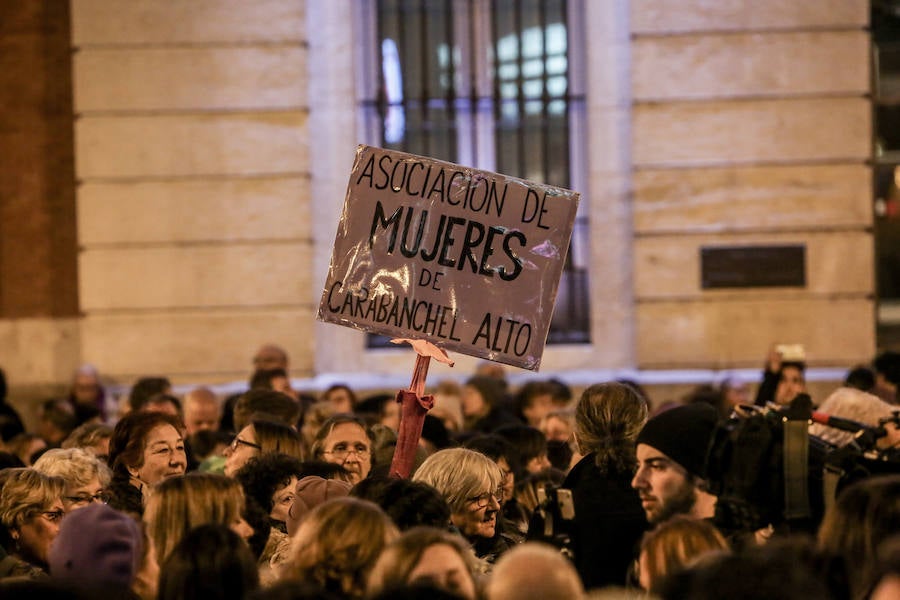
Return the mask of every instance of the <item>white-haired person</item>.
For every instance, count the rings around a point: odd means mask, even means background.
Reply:
[[[452,448],[439,451],[428,457],[413,475],[412,480],[425,483],[435,488],[444,498],[451,508],[451,524],[471,543],[476,555],[490,564],[509,547],[504,539],[498,535],[498,523],[502,493],[503,473],[498,465],[488,457],[476,451],[462,448]]]
[[[92,453],[80,448],[57,449],[47,450],[32,467],[45,475],[59,477],[65,481],[66,489],[62,498],[65,511],[69,512],[93,503],[106,503],[108,499],[106,492],[112,476],[110,468]]]
[[[877,427],[881,419],[891,417],[894,411],[900,410],[900,406],[896,406],[885,402],[875,395],[854,388],[842,387],[831,393],[816,411],[831,416],[851,420],[870,427]],[[810,433],[837,447],[843,447],[853,441],[855,433],[838,429],[814,422],[810,427]],[[876,450],[886,451],[900,446],[900,432],[895,423],[888,422],[884,425],[885,435],[876,440]]]

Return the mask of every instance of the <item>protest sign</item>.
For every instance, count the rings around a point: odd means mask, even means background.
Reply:
[[[357,149],[317,319],[392,337],[423,339],[444,349],[533,370],[539,368],[579,200],[576,192],[424,157],[362,145]]]

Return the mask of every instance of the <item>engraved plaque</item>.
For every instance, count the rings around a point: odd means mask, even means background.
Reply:
[[[806,287],[805,244],[773,246],[731,246],[701,247],[701,289],[775,287]]]

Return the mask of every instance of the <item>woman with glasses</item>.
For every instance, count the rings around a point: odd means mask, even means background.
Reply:
[[[446,499],[451,509],[451,524],[472,544],[476,555],[492,564],[509,546],[501,536],[495,536],[503,493],[502,488],[503,474],[495,462],[477,451],[461,448],[452,448],[439,451],[427,458],[415,473],[412,479],[432,486]]]
[[[106,491],[111,479],[111,470],[94,455],[87,451],[79,448],[51,449],[44,453],[35,463],[33,468],[43,474],[62,478],[66,484],[66,489],[62,498],[66,513],[94,503],[105,503],[109,500]]]
[[[372,452],[374,440],[374,436],[362,419],[353,415],[345,414],[337,414],[327,419],[319,429],[313,441],[312,450],[314,458],[320,460],[340,465],[350,472],[351,479],[350,483],[354,485],[367,477],[372,470]]]
[[[0,473],[0,523],[3,527],[3,544],[8,556],[0,561],[0,579],[19,576],[39,577],[46,573],[49,549],[52,542],[58,534],[60,522],[65,514],[62,498],[66,488],[65,482],[59,478],[46,476],[31,468],[10,468]]]
[[[254,419],[238,433],[223,453],[226,458],[224,471],[225,475],[232,477],[252,458],[261,454],[272,453],[284,454],[302,460],[302,448],[299,435],[296,430],[285,424],[266,420]]]
[[[144,503],[153,486],[166,479],[184,474],[187,462],[183,437],[184,426],[177,417],[157,412],[134,412],[126,415],[116,424],[110,444],[109,463],[113,473],[109,489],[110,495],[109,504],[114,508],[140,516],[143,512]]]

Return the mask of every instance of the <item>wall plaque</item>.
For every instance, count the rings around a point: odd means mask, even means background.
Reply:
[[[702,289],[774,287],[806,287],[805,244],[772,246],[728,246],[700,247],[701,276]]]

